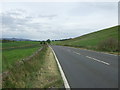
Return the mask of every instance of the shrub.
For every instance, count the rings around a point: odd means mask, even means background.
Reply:
[[[107,51],[114,52],[118,51],[118,41],[116,39],[112,38],[109,38],[105,40],[100,42],[98,46],[98,49],[103,51]]]

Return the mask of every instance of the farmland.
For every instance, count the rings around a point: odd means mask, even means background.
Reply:
[[[2,49],[16,48],[25,47],[31,46],[30,47],[32,46],[39,45],[39,42],[29,41],[13,41],[15,42],[3,43],[2,44]]]
[[[5,70],[6,69],[19,60],[21,60],[31,55],[37,50],[41,47],[35,47],[33,48],[20,49],[16,49],[7,51],[3,51],[2,54],[2,60],[3,68],[1,69]]]
[[[13,64],[19,60],[21,60],[31,55],[39,48],[40,48],[40,44],[39,46],[38,42],[33,42],[27,41],[29,42],[25,41],[27,42],[23,41],[18,41],[14,42],[2,43],[2,50],[3,48],[2,53],[2,69],[3,71],[7,69],[13,65]],[[27,48],[28,45],[32,45],[28,47]],[[34,44],[34,48],[33,46]]]

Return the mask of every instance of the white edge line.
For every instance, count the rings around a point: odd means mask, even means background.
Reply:
[[[108,63],[97,59],[87,56],[86,57],[94,60],[102,63],[107,65],[111,65]]]
[[[58,65],[62,78],[64,82],[64,85],[67,90],[69,89],[70,90],[70,87],[68,82],[63,71],[61,66],[59,62],[55,53],[53,49],[49,46],[51,49],[54,55]]]

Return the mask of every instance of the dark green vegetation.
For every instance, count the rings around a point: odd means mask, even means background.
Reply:
[[[46,42],[50,44],[50,43],[51,42],[49,38]]]
[[[0,72],[2,72],[2,52],[0,50]]]
[[[0,49],[0,72],[2,72],[2,50]],[[3,48],[2,47],[2,43],[0,43],[0,48]]]
[[[41,51],[40,51],[35,54],[36,55],[30,58],[30,59],[26,61],[22,61],[22,64],[18,64],[20,63],[14,65],[14,66],[10,68],[8,73],[6,77],[4,74],[3,81],[3,88],[44,88],[61,87],[63,86],[63,82],[61,77],[56,63],[53,55],[51,52],[51,49],[44,45],[44,46]]]
[[[70,46],[74,47],[83,48],[95,50],[101,51],[114,52],[118,52],[118,33],[119,29],[118,31],[118,26],[116,26],[109,28],[105,29],[95,32],[88,34],[75,38],[63,41],[54,41],[53,44],[59,45]],[[120,41],[120,38],[119,39]]]

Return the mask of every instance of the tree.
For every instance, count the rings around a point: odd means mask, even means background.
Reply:
[[[46,44],[44,40],[43,43],[44,44]]]
[[[42,44],[42,41],[40,41],[40,44]]]
[[[50,39],[49,40],[48,38],[47,43],[51,44],[49,43],[51,42]]]

